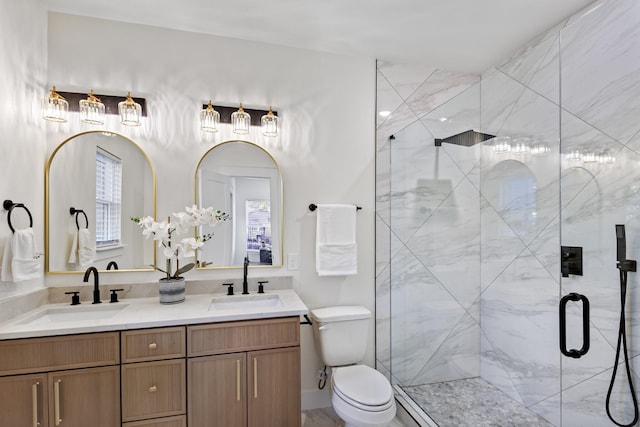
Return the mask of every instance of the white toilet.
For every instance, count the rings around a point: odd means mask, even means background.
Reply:
[[[373,427],[384,426],[392,421],[396,413],[396,405],[392,388],[386,377],[376,370],[365,365],[358,365],[365,358],[371,314],[364,306],[337,306],[311,310],[314,334],[324,364],[332,368],[331,385],[331,399],[334,410],[345,423],[345,427]]]

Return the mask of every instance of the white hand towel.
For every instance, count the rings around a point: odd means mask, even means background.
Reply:
[[[41,259],[37,247],[34,233],[32,227],[20,230],[16,230],[11,237],[5,244],[5,251],[3,257],[1,277],[1,281],[17,282],[34,279],[40,277],[42,273],[41,268]]]
[[[73,233],[73,238],[69,255],[68,262],[70,264],[75,264],[77,263],[78,255],[77,257],[78,251],[78,233],[76,232],[77,233]]]
[[[92,236],[89,230],[85,228],[78,231],[78,251],[79,265],[83,267],[87,266],[93,263],[95,259],[95,241]]]
[[[71,264],[76,264],[83,267],[87,266],[93,263],[95,259],[95,243],[89,230],[85,228],[77,231],[74,235],[68,261]]]
[[[350,205],[318,205],[317,212],[316,245],[316,270],[319,276],[353,275],[357,273],[356,214],[356,206]]]

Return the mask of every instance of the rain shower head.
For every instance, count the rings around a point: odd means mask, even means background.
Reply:
[[[449,143],[451,144],[469,147],[480,143],[484,141],[495,137],[495,135],[491,135],[470,130],[442,139],[435,138],[435,146],[440,146],[444,143]]]

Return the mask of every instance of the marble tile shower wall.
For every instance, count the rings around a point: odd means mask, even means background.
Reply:
[[[478,78],[425,68],[380,62],[378,66],[378,109],[392,110],[392,115],[378,123],[377,192],[377,367],[402,384],[419,384],[479,375],[557,426],[609,425],[604,404],[614,359],[620,294],[615,265],[615,224],[626,224],[628,258],[640,259],[640,60],[640,4],[633,0],[601,0],[542,35],[511,58]],[[585,294],[591,301],[591,351],[579,360],[561,357],[558,350],[558,297],[570,292]],[[472,128],[500,136],[532,138],[550,149],[544,155],[499,153],[491,143],[470,148],[446,145],[436,150],[432,140]],[[640,315],[637,274],[630,273],[627,319],[634,380],[640,385]],[[559,277],[559,245],[584,247],[584,276]],[[620,374],[613,395],[613,413],[621,420],[630,420],[633,413],[625,380]],[[616,158],[614,163],[588,162],[591,155],[605,155]],[[581,312],[569,312],[569,327],[579,329]],[[581,337],[570,332],[570,347],[580,347]]]
[[[433,138],[444,138],[479,126],[479,75],[454,73],[427,67],[410,66],[380,61],[378,65],[378,110],[392,111],[387,119],[379,119],[377,137],[377,297],[377,368],[391,377],[393,382],[409,385],[471,377],[479,375],[479,259],[479,149],[446,145],[436,149]]]

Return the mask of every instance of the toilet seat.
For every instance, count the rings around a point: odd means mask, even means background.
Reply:
[[[389,382],[386,377],[376,370],[364,365],[354,365],[352,366],[334,368],[331,380],[332,390],[341,400],[350,405],[361,410],[369,412],[379,412],[386,411],[394,405],[394,398],[393,391]]]

